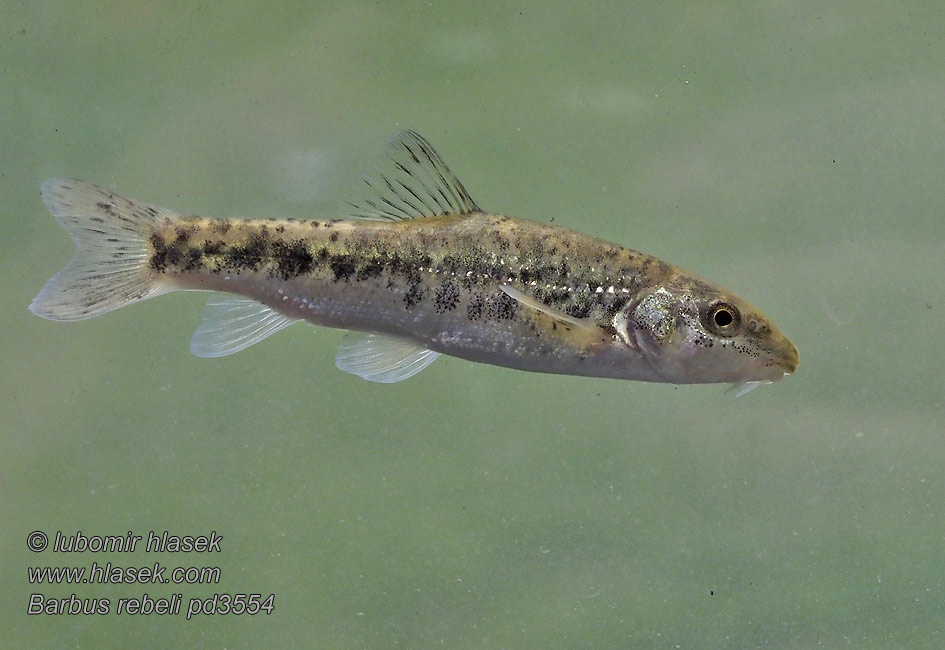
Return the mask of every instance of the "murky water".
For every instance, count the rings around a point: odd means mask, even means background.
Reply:
[[[542,3],[240,4],[238,10],[198,4],[88,6],[53,2],[1,8],[0,267],[3,275],[0,404],[3,628],[10,647],[681,648],[941,647],[945,612],[945,402],[942,391],[945,242],[944,34],[937,3],[649,4],[606,3],[548,11]],[[28,301],[71,256],[72,245],[40,203],[38,184],[56,174],[86,178],[156,204],[208,215],[330,217],[392,133],[409,126],[429,137],[483,208],[559,223],[642,250],[717,280],[762,307],[799,346],[802,361],[798,375],[735,400],[714,386],[676,387],[522,373],[445,358],[401,385],[372,385],[333,368],[340,333],[297,325],[238,355],[216,360],[194,359],[186,349],[204,300],[199,294],[173,294],[79,324],[45,322],[27,312]],[[217,584],[29,584],[26,567],[91,565],[220,568]],[[211,615],[115,613],[120,599],[196,598],[275,593],[272,613]],[[144,536],[134,553],[32,553],[26,544],[30,532],[77,534]],[[222,537],[219,553],[156,553],[143,548],[149,533]],[[27,614],[31,596],[110,600],[108,615]]]

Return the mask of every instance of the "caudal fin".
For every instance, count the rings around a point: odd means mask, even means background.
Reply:
[[[71,236],[77,247],[71,262],[48,282],[30,304],[30,310],[36,315],[53,320],[71,321],[87,319],[163,292],[149,269],[147,242],[155,226],[164,219],[179,217],[177,213],[122,197],[102,187],[74,179],[53,178],[42,184],[42,197],[47,207],[60,224]]]

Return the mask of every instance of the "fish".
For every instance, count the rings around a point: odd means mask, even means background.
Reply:
[[[335,356],[337,368],[372,382],[393,383],[414,376],[442,355],[524,371],[678,384],[729,383],[742,392],[794,373],[800,360],[796,347],[759,309],[719,285],[647,254],[546,222],[520,219],[482,210],[427,140],[414,131],[401,131],[391,140],[387,154],[364,180],[363,197],[348,204],[352,213],[345,219],[219,219],[189,215],[124,197],[106,188],[75,179],[53,178],[41,185],[44,204],[77,245],[73,260],[44,286],[28,308],[36,315],[56,321],[80,321],[175,290],[212,291],[189,347],[199,357],[219,357],[239,352],[298,322],[346,330]]]

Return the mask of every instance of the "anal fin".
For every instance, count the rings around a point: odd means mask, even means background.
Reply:
[[[219,357],[239,352],[290,325],[296,321],[255,300],[219,293],[211,297],[206,304],[202,320],[191,340],[190,349],[193,354],[200,357]]]

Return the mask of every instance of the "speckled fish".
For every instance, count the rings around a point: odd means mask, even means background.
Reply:
[[[721,287],[648,255],[550,224],[517,219],[481,210],[426,139],[409,130],[395,136],[388,155],[367,182],[367,197],[355,205],[354,219],[216,219],[188,216],[119,196],[110,190],[78,180],[50,179],[41,188],[47,206],[78,247],[70,264],[48,282],[29,307],[35,314],[52,320],[83,320],[172,290],[224,291],[211,297],[190,345],[193,353],[206,358],[238,352],[297,321],[349,330],[337,353],[336,365],[342,370],[376,382],[397,382],[418,373],[441,354],[523,370],[670,383],[732,383],[743,391],[794,372],[800,359],[794,346],[760,310]]]

